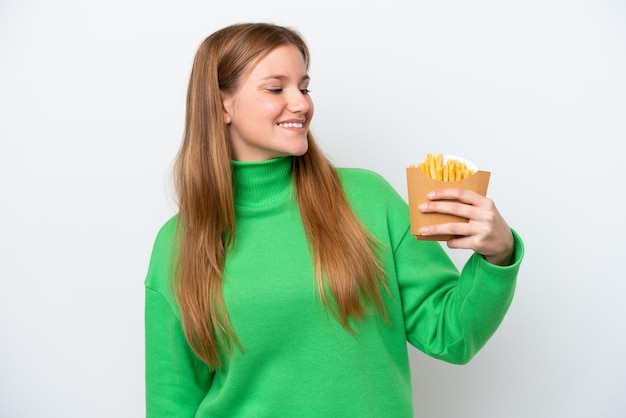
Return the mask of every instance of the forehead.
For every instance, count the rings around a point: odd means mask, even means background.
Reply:
[[[301,76],[306,75],[307,70],[303,54],[295,45],[290,44],[280,46],[272,50],[256,62],[249,72],[249,76],[253,78],[263,76],[265,77],[274,75],[279,76],[287,76],[292,75]]]

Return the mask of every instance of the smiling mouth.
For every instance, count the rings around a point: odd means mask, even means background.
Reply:
[[[293,123],[279,123],[278,126],[286,128],[303,128],[305,124],[301,123],[295,123],[291,122]]]

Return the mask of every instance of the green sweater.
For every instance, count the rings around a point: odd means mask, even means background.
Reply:
[[[407,204],[381,176],[363,169],[339,169],[340,177],[349,201],[359,219],[383,244],[382,258],[390,293],[384,297],[390,320],[386,323],[379,315],[371,314],[355,325],[356,334],[348,333],[321,304],[312,272],[312,261],[293,192],[290,157],[258,163],[233,162],[237,223],[234,249],[227,256],[224,271],[224,296],[229,317],[243,349],[226,358],[222,370],[211,370],[193,354],[183,335],[178,308],[171,290],[172,246],[176,216],[166,223],[157,235],[146,280],[145,320],[147,417],[256,417],[286,418],[343,417],[408,418],[413,416],[411,381],[407,342],[429,355],[448,362],[461,364],[469,361],[494,333],[510,305],[523,252],[523,244],[515,232],[515,253],[512,265],[503,267],[490,264],[477,254],[471,256],[460,274],[439,243],[417,240],[410,234]]]

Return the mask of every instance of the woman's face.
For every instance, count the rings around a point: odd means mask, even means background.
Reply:
[[[293,44],[275,48],[244,75],[237,89],[231,93],[222,93],[225,121],[228,125],[233,153],[233,159],[241,161],[262,161],[283,156],[304,154],[308,150],[307,132],[315,109],[308,91],[309,79],[303,57],[299,50]]]

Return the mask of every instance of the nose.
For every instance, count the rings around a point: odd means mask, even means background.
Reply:
[[[289,96],[287,106],[288,110],[293,113],[304,113],[308,112],[312,105],[310,97],[306,94],[304,94],[299,89],[295,89]]]

